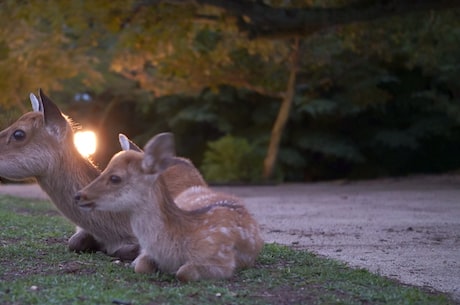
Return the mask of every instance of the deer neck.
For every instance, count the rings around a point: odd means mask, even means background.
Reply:
[[[131,221],[136,236],[143,235],[155,238],[157,242],[162,239],[170,240],[175,240],[185,232],[189,231],[193,226],[192,218],[187,212],[180,209],[173,200],[171,195],[162,176],[160,176],[153,187],[150,190],[149,195],[145,197],[143,204],[133,211]]]
[[[76,192],[96,178],[101,173],[92,163],[75,152],[75,154],[61,154],[58,159],[59,161],[49,165],[47,172],[42,175],[36,177],[36,179],[41,188],[45,191],[56,206],[63,214],[72,220],[77,220],[80,218],[81,212],[74,203],[73,198]]]

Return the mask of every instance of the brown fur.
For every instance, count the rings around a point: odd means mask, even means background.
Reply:
[[[156,265],[162,272],[175,273],[178,279],[182,281],[231,277],[236,269],[248,267],[253,264],[263,245],[258,225],[246,209],[240,199],[226,194],[214,192],[205,186],[193,186],[181,193],[174,201],[165,181],[164,170],[168,168],[164,161],[172,156],[170,134],[162,134],[152,139],[146,146],[145,153],[126,151],[116,154],[102,174],[78,193],[78,204],[81,208],[90,210],[127,212],[131,213],[131,224],[141,246],[141,254],[134,262],[136,272],[153,272]],[[189,211],[179,208],[175,203],[194,202],[194,206],[202,207]]]
[[[49,196],[54,204],[63,215],[78,226],[77,231],[69,240],[69,249],[73,251],[103,251],[108,254],[128,260],[134,259],[138,255],[139,249],[138,242],[132,231],[127,213],[97,212],[89,214],[84,212],[75,205],[73,197],[78,190],[96,178],[101,173],[91,162],[80,155],[74,146],[72,125],[51,100],[40,92],[40,98],[43,104],[41,110],[27,113],[0,133],[0,176],[11,179],[20,180],[34,177],[42,188]],[[165,175],[173,193],[177,193],[191,185],[206,185],[200,174],[190,162],[171,167]],[[13,134],[19,130],[25,131],[24,139],[16,139]]]

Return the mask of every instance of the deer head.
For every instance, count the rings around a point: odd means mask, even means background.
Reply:
[[[147,143],[144,148],[144,152],[131,149],[129,144],[121,135],[120,140],[123,148],[128,148],[129,150],[122,151],[114,155],[105,169],[100,176],[76,194],[75,198],[80,208],[87,210],[128,211],[132,210],[132,206],[144,202],[147,195],[144,191],[138,190],[154,191],[153,185],[161,173],[168,168],[171,158],[175,157],[174,139],[172,133],[163,133],[156,136]]]
[[[39,89],[38,99],[34,94],[30,94],[33,111],[25,114],[7,128],[0,132],[0,176],[10,179],[23,179],[42,175],[48,169],[50,165],[48,161],[51,157],[55,156],[57,152],[62,151],[62,147],[68,147],[74,149],[72,128],[66,117],[62,114],[57,106]]]

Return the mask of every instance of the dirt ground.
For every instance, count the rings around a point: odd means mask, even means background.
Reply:
[[[451,294],[455,300],[460,300],[460,175],[445,175],[441,176],[421,176],[397,179],[384,179],[355,182],[340,181],[306,184],[286,184],[270,186],[250,186],[215,187],[213,188],[243,197],[248,207],[261,224],[265,241],[285,244],[310,251],[327,257],[342,261],[353,267],[365,268],[373,272],[410,284]],[[0,185],[0,193],[33,198],[48,198],[36,185]]]

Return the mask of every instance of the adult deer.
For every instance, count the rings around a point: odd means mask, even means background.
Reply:
[[[258,224],[244,206],[240,199],[223,193],[217,193],[204,186],[191,187],[178,196],[175,202],[165,182],[164,175],[170,161],[175,156],[173,135],[168,132],[156,136],[147,143],[143,153],[132,151],[122,151],[115,155],[100,176],[76,194],[75,199],[79,208],[96,213],[102,211],[128,213],[131,218],[131,226],[140,243],[142,253],[134,262],[136,272],[153,272],[157,266],[161,272],[174,273],[180,281],[191,281],[203,279],[226,278],[231,277],[235,270],[253,265],[263,245]],[[179,208],[176,204],[183,201],[194,202],[203,207],[198,209],[187,211]]]
[[[87,251],[103,251],[109,255],[118,257],[125,260],[131,260],[138,256],[139,250],[138,240],[133,234],[127,213],[111,212],[97,212],[89,214],[75,206],[73,197],[75,192],[99,176],[100,172],[90,161],[79,154],[73,142],[73,128],[71,122],[47,96],[40,89],[38,99],[34,94],[30,95],[33,111],[25,114],[7,128],[0,132],[0,176],[14,180],[21,180],[32,177],[36,179],[41,188],[46,192],[59,211],[72,222],[77,225],[77,231],[69,240],[68,246],[70,250],[78,252]],[[200,174],[194,166],[186,160],[181,159],[164,175],[172,194],[177,194],[192,185],[206,185]],[[131,142],[129,146],[135,150],[135,145]]]

